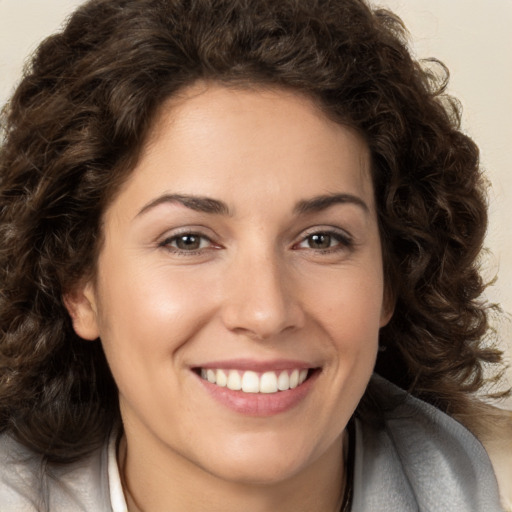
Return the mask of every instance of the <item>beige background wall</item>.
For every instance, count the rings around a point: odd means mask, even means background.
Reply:
[[[373,0],[375,4],[388,7],[400,15],[411,33],[416,56],[420,58],[435,56],[441,60],[449,67],[451,75],[449,91],[461,100],[463,107],[463,129],[476,140],[480,147],[482,164],[492,184],[490,192],[490,223],[486,244],[490,251],[484,260],[485,274],[489,279],[497,275],[496,285],[488,288],[487,295],[490,301],[500,303],[506,313],[496,324],[501,346],[506,353],[508,361],[512,361],[512,30],[512,0]],[[512,398],[502,405],[512,409]],[[512,369],[508,370],[509,385],[512,385]]]
[[[413,37],[413,46],[418,57],[437,56],[449,66],[452,76],[450,89],[464,104],[463,126],[466,132],[476,139],[481,148],[483,165],[492,183],[490,208],[491,222],[487,243],[493,254],[485,259],[487,276],[498,275],[498,282],[488,290],[488,299],[500,302],[506,311],[512,312],[512,171],[512,50],[512,0],[374,0],[375,4],[393,9],[403,18]],[[0,103],[6,100],[21,72],[23,61],[42,38],[58,28],[64,18],[81,0],[0,0]],[[512,322],[503,320],[498,326],[502,347],[512,356]],[[508,404],[512,409],[512,399]]]

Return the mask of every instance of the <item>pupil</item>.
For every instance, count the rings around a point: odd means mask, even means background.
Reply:
[[[199,248],[200,242],[198,237],[194,235],[183,235],[177,239],[177,244],[178,248],[188,250],[195,249]]]
[[[331,238],[329,235],[323,234],[316,234],[311,236],[310,241],[310,247],[315,248],[319,248],[323,249],[331,247],[330,246]]]

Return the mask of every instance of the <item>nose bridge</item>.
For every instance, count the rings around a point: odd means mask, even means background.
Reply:
[[[231,262],[227,278],[225,282],[223,315],[224,323],[230,330],[242,332],[253,338],[265,339],[289,329],[295,328],[302,325],[303,317],[302,310],[295,294],[293,279],[278,251],[273,247],[264,247],[260,244],[258,248],[238,252]]]

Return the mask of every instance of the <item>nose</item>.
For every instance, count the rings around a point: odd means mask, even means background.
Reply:
[[[232,262],[223,287],[224,297],[222,312],[222,319],[225,326],[230,330],[258,340],[267,340],[286,331],[290,331],[303,327],[305,315],[297,293],[297,288],[290,270],[275,256],[265,254],[249,257],[239,256],[236,261]]]

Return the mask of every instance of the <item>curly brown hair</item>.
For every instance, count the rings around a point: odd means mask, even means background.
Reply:
[[[400,20],[388,11],[372,9],[362,0],[90,0],[73,14],[63,31],[43,41],[3,115],[3,143],[0,154],[0,427],[50,460],[65,462],[83,456],[101,442],[119,417],[116,388],[99,342],[84,342],[75,334],[62,296],[85,277],[93,275],[101,240],[102,213],[133,169],[160,106],[169,97],[198,80],[211,80],[235,87],[260,86],[292,89],[313,98],[330,117],[357,130],[365,139],[371,151],[388,298],[396,303],[393,319],[380,333],[383,348],[376,368],[390,380],[455,415],[467,406],[467,397],[483,385],[483,364],[500,362],[499,352],[485,347],[482,340],[488,329],[488,308],[480,298],[484,287],[477,264],[487,224],[485,190],[475,144],[460,131],[459,106],[445,94],[447,70],[437,62],[437,73],[413,60],[408,49],[406,31]]]

